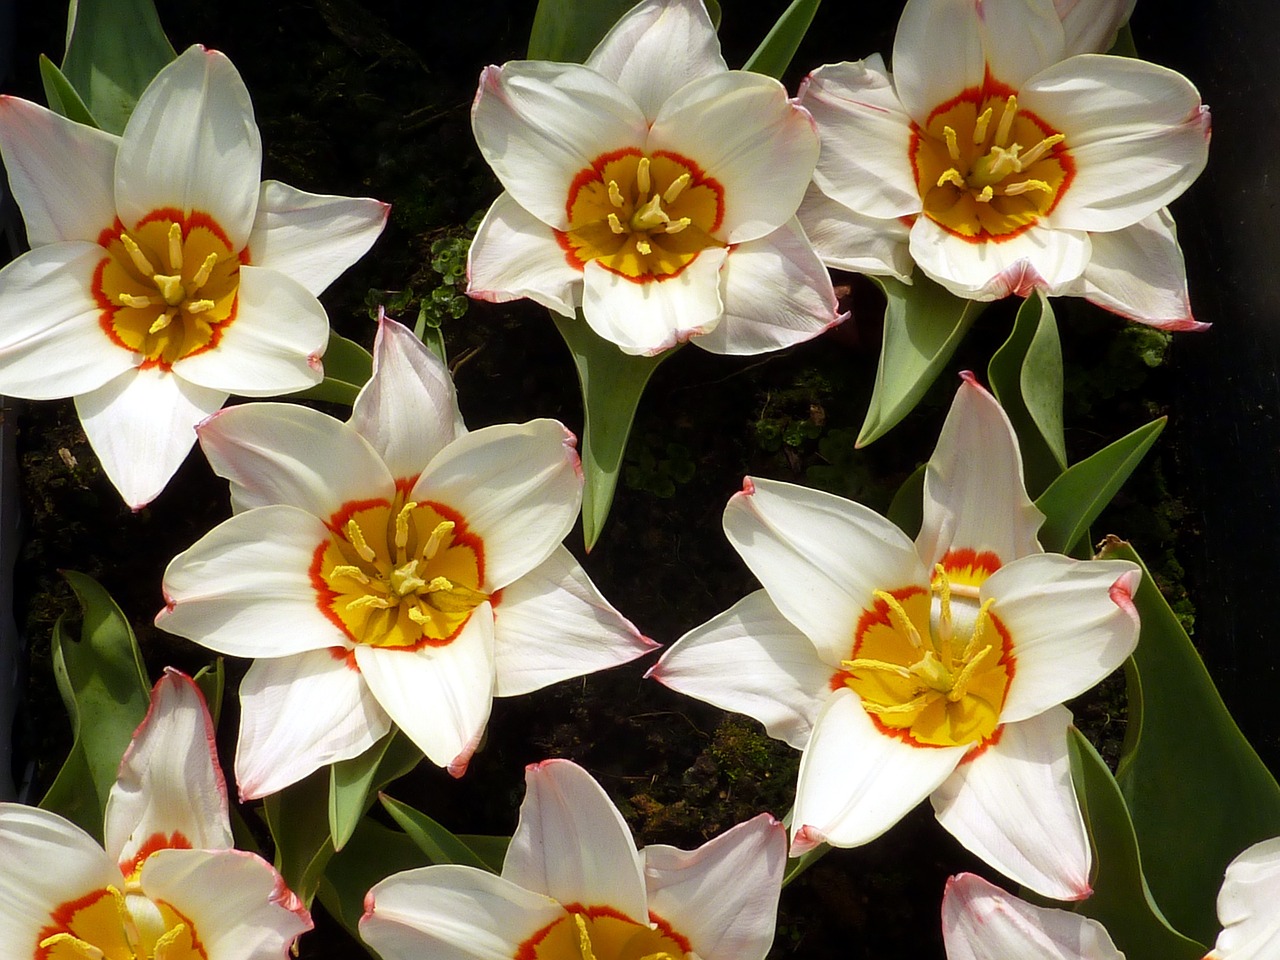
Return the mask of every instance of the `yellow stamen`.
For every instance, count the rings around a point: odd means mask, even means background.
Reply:
[[[927,702],[928,694],[923,694],[901,704],[886,705],[863,699],[862,706],[867,712],[878,716],[904,714],[918,710]]]
[[[648,194],[651,188],[650,161],[649,157],[642,157],[638,163],[636,173],[637,190],[643,196]]]
[[[409,524],[412,512],[418,505],[415,501],[407,501],[396,516],[394,541],[397,552],[403,552],[407,546],[409,534]]]
[[[612,232],[617,235],[627,233],[626,229],[622,224],[617,214],[611,212],[606,219]]]
[[[206,312],[214,308],[216,305],[214,301],[206,299],[190,301],[185,305],[189,314],[196,314]]]
[[[72,956],[81,957],[85,960],[105,960],[105,955],[102,950],[68,933],[62,932],[50,936],[39,942],[38,947],[42,950],[53,952],[53,948],[60,947],[59,955],[65,955],[68,951]]]
[[[190,288],[194,291],[202,287],[208,280],[218,260],[218,255],[215,253],[210,253],[206,257],[201,266],[192,279]]]
[[[877,590],[872,592],[875,598],[884,602],[888,608],[891,620],[894,626],[907,637],[912,646],[918,649],[922,647],[920,634],[898,599],[886,591]]]
[[[149,334],[155,334],[165,329],[171,324],[177,313],[177,307],[167,310],[150,325],[149,330]]]
[[[910,670],[904,666],[885,661],[867,658],[856,658],[849,660],[845,660],[841,662],[842,669],[852,672],[869,671],[876,671],[888,673],[907,679],[911,678],[912,674]]]
[[[1005,195],[1012,196],[1020,195],[1029,191],[1034,190],[1045,192],[1052,192],[1052,188],[1047,182],[1040,180],[1030,179],[1025,181],[1009,184],[1005,186],[1004,191]]]
[[[157,272],[135,241],[127,233],[122,233],[120,239],[136,269],[144,276],[151,276]]]
[[[1021,168],[1024,169],[1039,160],[1054,147],[1065,140],[1065,134],[1058,133],[1045,138],[1020,157]]]
[[[615,180],[610,180],[608,186],[608,194],[610,202],[615,208],[622,208],[625,202],[620,190]]]
[[[661,206],[661,196],[655,195],[638,209],[633,216],[631,222],[631,229],[638,231],[643,231],[655,229],[669,222],[670,219]]]
[[[669,204],[674,202],[688,185],[691,181],[690,173],[683,173],[672,182],[663,194],[664,201]]]
[[[596,960],[586,922],[582,915],[575,913],[574,918],[578,933],[578,947],[581,960]]]
[[[652,251],[651,245],[645,237],[636,237],[635,246],[638,253],[643,256],[648,256]]]
[[[985,203],[989,202],[993,199],[994,193],[992,186],[988,185],[983,187],[982,191],[973,198],[978,202]]]
[[[370,583],[370,578],[362,571],[357,566],[343,564],[334,566],[330,574],[331,577],[348,577],[355,580],[362,585],[366,585]]]
[[[963,177],[956,168],[948,168],[937,180],[936,186],[941,187],[948,183],[960,189],[965,189],[967,185]]]
[[[168,234],[168,247],[169,265],[171,270],[181,272],[183,265],[182,228],[177,222],[171,222]]]
[[[437,553],[443,540],[451,536],[455,528],[454,521],[441,521],[432,532],[421,552],[422,556],[425,560],[431,560]]]
[[[980,146],[985,142],[989,125],[993,115],[992,108],[988,107],[981,115],[977,117],[972,137],[973,143]]]
[[[1018,108],[1016,96],[1011,94],[1007,100],[998,125],[995,137],[995,144],[1002,147],[1006,145]]]
[[[959,162],[960,156],[956,131],[950,126],[944,126],[944,136],[949,155],[952,161]]]
[[[116,301],[119,305],[134,308],[143,308],[159,304],[161,301],[148,296],[138,296],[122,292],[115,297]]]
[[[962,655],[962,659],[967,662],[972,659],[978,643],[987,628],[990,617],[990,608],[994,602],[994,598],[989,598],[982,603],[975,619],[971,637]]]
[[[391,572],[391,586],[401,597],[416,592],[428,586],[426,581],[416,575],[418,561],[416,559]]]
[[[940,645],[939,653],[950,661],[953,635],[951,600],[952,591],[950,581],[942,564],[936,564],[935,569],[935,577],[933,585],[939,594],[939,615],[938,638]]]
[[[346,608],[350,610],[363,608],[388,609],[396,605],[395,601],[369,594],[365,594],[352,599],[346,604]]]
[[[665,225],[665,233],[670,234],[678,233],[690,226],[692,222],[691,218],[685,217],[678,220],[670,221]]]
[[[377,555],[375,550],[369,546],[360,528],[354,519],[349,519],[344,529],[348,541],[356,550],[359,556],[367,562],[373,562]]]
[[[952,682],[952,688],[947,694],[947,699],[951,702],[960,702],[967,694],[967,687],[988,653],[993,649],[992,645],[987,645],[971,659],[967,661],[961,671]]]

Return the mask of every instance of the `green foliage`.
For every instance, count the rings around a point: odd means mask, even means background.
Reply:
[[[1068,740],[1071,757],[1072,777],[1094,851],[1095,871],[1092,896],[1078,904],[1077,911],[1101,922],[1128,960],[1200,960],[1206,949],[1172,928],[1151,896],[1133,826],[1116,782],[1093,746],[1077,730],[1071,729]]]
[[[787,70],[817,11],[821,0],[793,0],[758,47],[744,64],[743,69],[780,79]]]
[[[858,447],[866,446],[884,435],[916,406],[956,350],[967,331],[987,304],[957,298],[916,270],[912,285],[887,277],[871,277],[887,298],[882,347],[873,395],[857,440]]]
[[[697,468],[688,448],[676,442],[666,442],[656,434],[650,433],[645,435],[643,446],[633,442],[628,446],[624,473],[624,482],[629,489],[645,491],[664,500],[675,496],[677,486],[687,484],[693,477]]]
[[[1280,834],[1280,787],[1237,727],[1181,625],[1144,567],[1142,583],[1134,599],[1142,623],[1141,638],[1131,662],[1129,697],[1131,735],[1127,738],[1117,777],[1133,819],[1153,895],[1173,925],[1204,942],[1211,942],[1217,931],[1215,900],[1226,865],[1250,844]],[[1112,540],[1103,551],[1104,557],[1142,561],[1128,544]]]
[[[352,405],[361,388],[372,375],[372,355],[358,344],[339,335],[331,329],[328,344],[323,360],[326,377],[321,383],[304,391],[288,395],[291,400],[313,400]]]
[[[360,756],[331,765],[328,808],[330,837],[335,851],[340,851],[352,835],[359,821],[371,804],[371,794],[379,777],[382,783],[395,779],[412,769],[422,757],[421,752],[405,737],[394,729]]]
[[[62,815],[101,841],[106,801],[117,776],[121,758],[150,704],[150,687],[135,637],[126,618],[107,592],[92,578],[74,571],[63,572],[82,608],[82,622],[78,642],[68,636],[61,616],[55,624],[52,637],[52,653],[55,678],[69,715],[74,739],[70,754],[39,806]]]
[[[382,806],[424,854],[431,864],[460,864],[495,873],[501,869],[501,861],[510,838],[478,838],[488,857],[483,856],[462,837],[454,834],[429,816],[384,794],[379,797]],[[498,853],[496,866],[492,861],[494,853]]]
[[[582,63],[617,21],[636,4],[639,0],[540,0],[535,15],[526,55],[530,59]],[[703,0],[713,23],[718,27],[722,15],[719,0]]]
[[[79,94],[59,68],[46,55],[42,54],[39,57],[39,69],[47,103],[52,111],[76,122],[97,128],[98,124],[85,105]]]
[[[175,58],[175,53],[164,33],[152,0],[77,0],[71,5],[67,47],[60,71],[79,95],[84,108],[103,129],[116,134],[122,133],[139,96],[160,70]],[[57,96],[59,104],[71,110],[76,108],[59,88]],[[46,93],[49,89],[50,79],[46,72]],[[50,108],[58,110],[51,96]]]

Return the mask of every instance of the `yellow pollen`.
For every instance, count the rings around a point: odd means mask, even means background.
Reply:
[[[402,597],[429,587],[426,581],[415,575],[419,561],[415,559],[392,572],[391,579],[391,584],[396,593]]]
[[[159,305],[164,302],[154,297],[133,295],[122,292],[115,297],[115,301],[120,305],[140,309],[155,305]]]
[[[353,579],[363,585],[370,583],[370,578],[362,571],[357,567],[353,565],[337,565],[331,571],[330,576],[337,577],[348,577]]]
[[[192,278],[191,285],[193,290],[197,290],[203,287],[207,283],[212,272],[218,261],[218,257],[216,253],[210,253],[205,259],[196,274]]]
[[[678,220],[671,221],[666,224],[664,232],[668,234],[675,234],[680,232],[690,226],[692,222],[691,218],[685,217]]]
[[[610,180],[608,184],[608,195],[610,203],[617,208],[622,208],[625,202],[617,183],[615,180]]]
[[[577,927],[578,935],[578,948],[582,960],[596,960],[586,922],[582,915],[575,913],[574,918]]]
[[[972,142],[976,145],[981,146],[985,141],[987,136],[989,125],[993,115],[993,109],[988,107],[983,113],[976,118],[975,124],[972,136]]]
[[[168,306],[179,306],[186,297],[186,291],[182,283],[181,275],[171,275],[153,274],[152,279]]]
[[[878,671],[895,674],[905,679],[909,679],[912,675],[911,670],[904,666],[880,660],[864,658],[842,661],[841,665],[843,669],[852,672],[864,670]]]
[[[651,189],[651,173],[650,169],[651,163],[650,159],[646,156],[641,158],[638,163],[636,173],[636,183],[638,192],[642,196],[647,196]]]
[[[663,194],[663,200],[669,204],[674,203],[687,186],[691,183],[691,178],[689,173],[684,173],[674,179]]]
[[[1001,118],[998,124],[994,140],[996,145],[1004,146],[1007,142],[1018,108],[1016,96],[1011,94],[1007,99]]]
[[[145,276],[154,275],[156,271],[139,246],[128,234],[122,234],[120,239],[136,269]]]
[[[994,190],[990,185],[986,185],[974,198],[977,202],[984,203],[988,203],[994,198]]]
[[[652,246],[646,237],[637,237],[635,241],[635,247],[638,253],[642,256],[649,256],[652,252]]]
[[[86,960],[105,960],[105,955],[102,950],[66,932],[55,934],[40,941],[38,945],[41,950],[51,950],[56,947],[60,947],[71,952],[72,956],[80,957]]]
[[[1021,167],[1023,170],[1040,159],[1054,147],[1065,140],[1065,135],[1057,133],[1043,139],[1020,157]]]
[[[377,596],[370,594],[364,594],[348,601],[345,608],[350,611],[357,610],[362,608],[389,609],[397,604],[396,602],[385,597]]]
[[[944,135],[947,148],[949,155],[952,160],[957,162],[961,159],[956,132],[951,126],[944,126]]]
[[[966,696],[968,691],[968,686],[976,672],[987,656],[993,649],[992,645],[988,645],[967,660],[961,671],[953,680],[951,689],[947,694],[948,700],[952,702],[958,702]],[[975,636],[979,635],[975,630]]]
[[[189,301],[186,305],[187,312],[191,314],[198,314],[206,312],[215,308],[216,304],[211,300],[204,299],[200,300]]]
[[[1009,184],[1005,186],[1004,191],[1005,195],[1012,196],[1020,195],[1032,190],[1044,192],[1052,192],[1052,188],[1046,181],[1030,179],[1022,182]]]
[[[631,229],[637,231],[644,231],[656,229],[668,223],[670,218],[662,208],[662,199],[661,195],[655,195],[635,212],[631,220]]]
[[[170,325],[177,314],[177,308],[175,307],[167,310],[152,323],[148,331],[151,334],[155,334],[164,330]]]
[[[403,554],[408,542],[410,518],[414,509],[419,505],[415,502],[407,501],[396,516],[394,541],[398,554],[402,556],[399,562],[404,563]]]
[[[956,168],[949,168],[937,179],[936,186],[941,187],[948,183],[960,189],[965,189],[967,185],[963,177]]]
[[[423,548],[422,555],[427,560],[434,558],[443,539],[451,537],[455,529],[455,524],[451,521],[442,521],[435,527]]]
[[[865,711],[878,716],[891,716],[908,714],[919,710],[927,701],[927,694],[923,694],[903,703],[887,705],[865,700],[861,703]]]
[[[613,233],[619,235],[625,234],[627,230],[621,222],[617,214],[610,213],[607,218],[608,225]]]
[[[971,638],[962,655],[962,659],[967,660],[973,658],[974,651],[978,642],[978,638],[986,632],[990,615],[990,608],[994,602],[994,598],[989,598],[981,604],[975,620]]]
[[[345,530],[346,537],[361,558],[367,562],[372,562],[376,559],[377,555],[373,548],[369,546],[360,528],[353,518],[346,523]]]
[[[918,649],[922,647],[922,640],[916,627],[898,599],[886,591],[876,590],[872,595],[877,599],[885,603],[888,608],[890,617],[895,626],[908,638],[913,647]]]
[[[938,638],[942,647],[946,651],[944,656],[950,658],[951,646],[953,634],[951,600],[952,590],[951,583],[942,564],[936,564],[935,569],[935,576],[933,587],[939,594],[939,619]]]
[[[183,265],[183,239],[181,226],[174,221],[170,226],[168,233],[168,253],[170,269],[181,272]]]

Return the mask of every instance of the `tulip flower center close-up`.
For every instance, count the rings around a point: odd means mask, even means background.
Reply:
[[[909,152],[925,215],[955,235],[975,242],[1004,240],[1018,235],[1052,210],[1072,179],[1074,166],[1063,136],[1031,112],[1019,109],[1015,93],[991,80],[981,88],[970,88],[934,109],[923,129],[913,126]]]
[[[516,960],[685,960],[689,946],[680,942],[681,938],[661,925],[655,928],[640,924],[607,908],[590,908],[583,912],[573,912],[539,931],[521,946]]]
[[[408,501],[399,493],[392,502],[377,500],[347,504],[331,521],[332,537],[316,548],[311,575],[321,610],[355,642],[382,647],[413,648],[445,645],[456,636],[475,608],[490,597],[479,589],[483,576],[483,547],[479,538],[468,532],[464,518],[437,503]]]
[[[191,922],[166,903],[154,901],[140,892],[123,891],[112,886],[60,906],[51,918],[52,923],[41,931],[36,960],[85,960],[91,958],[120,960],[207,960],[207,953]]]
[[[632,149],[602,155],[576,176],[571,184],[566,207],[570,230],[557,235],[571,264],[579,269],[593,259],[614,273],[638,283],[675,277],[706,248],[724,245],[712,235],[719,227],[724,213],[724,190],[717,181],[706,176],[692,160],[661,150],[648,157]]]
[[[235,319],[241,261],[222,228],[211,217],[197,212],[188,217],[173,208],[151,212],[130,232],[118,223],[99,238],[109,255],[99,265],[93,280],[93,295],[102,311],[102,326],[112,341],[163,367],[216,345],[223,328]]]
[[[1014,670],[1011,641],[1004,626],[991,609],[993,600],[979,602],[977,580],[986,576],[985,569],[974,577],[975,567],[949,570],[939,563],[930,593],[919,587],[891,592],[877,591],[875,608],[865,611],[857,628],[852,660],[842,661],[843,670],[835,677],[859,695],[864,708],[879,728],[918,746],[948,747],[985,742],[995,731]]]

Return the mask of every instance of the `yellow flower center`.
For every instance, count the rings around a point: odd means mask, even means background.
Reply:
[[[858,624],[852,658],[844,662],[837,678],[860,696],[863,707],[882,731],[916,746],[947,747],[986,742],[995,732],[1015,666],[1010,638],[992,608],[993,600],[979,602],[978,583],[990,570],[949,568],[938,564],[930,592],[916,587],[896,592],[875,591],[875,608],[865,612]]]
[[[316,548],[311,574],[321,610],[354,642],[383,647],[410,648],[445,645],[457,635],[476,607],[490,598],[479,589],[483,579],[483,550],[480,538],[468,532],[463,518],[436,503],[407,501],[399,491],[392,501],[377,500],[348,503],[330,520],[331,537]]]
[[[223,330],[236,316],[241,258],[219,225],[209,216],[197,212],[186,218],[179,210],[163,209],[150,213],[130,232],[118,223],[98,239],[109,255],[99,263],[94,275],[92,292],[101,312],[100,322],[108,337],[118,345],[143,355],[147,363],[165,366],[215,345]]]
[[[610,908],[581,908],[574,905],[566,915],[536,933],[520,946],[513,960],[685,960],[693,957],[686,942],[660,921],[654,926],[641,924]]]
[[[1018,235],[1051,211],[1071,180],[1075,169],[1063,136],[1033,114],[1019,109],[1015,93],[989,79],[981,88],[971,88],[933,110],[924,128],[913,125],[910,154],[924,214],[954,235],[976,242],[1005,240]]]
[[[678,274],[706,248],[725,245],[713,236],[723,218],[724,202],[722,185],[705,175],[693,161],[665,150],[646,157],[637,150],[625,150],[603,155],[573,178],[566,205],[569,230],[556,233],[569,263],[579,270],[593,259],[611,271],[635,282],[667,279]]]
[[[164,902],[150,899],[131,881],[122,889],[112,886],[58,906],[50,917],[51,922],[39,932],[34,960],[208,960],[208,956],[190,920]]]

